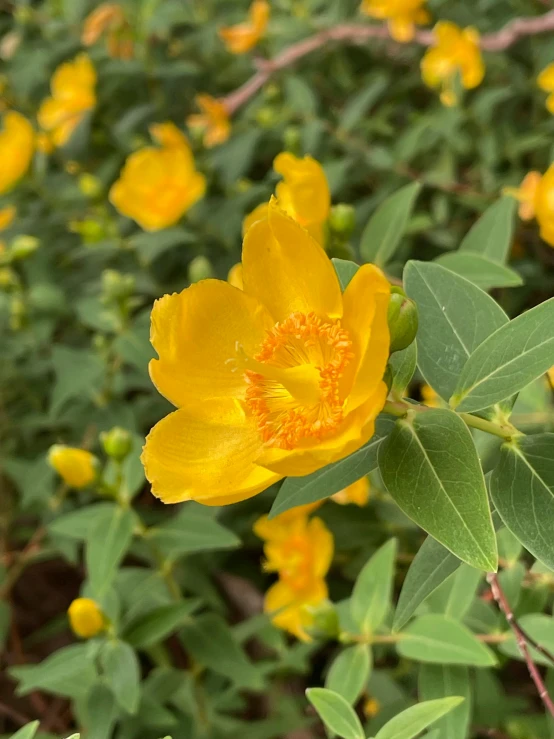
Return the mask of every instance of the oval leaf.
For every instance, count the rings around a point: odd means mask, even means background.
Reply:
[[[412,739],[427,727],[458,706],[465,699],[461,697],[450,697],[421,703],[407,709],[396,716],[391,720],[378,732],[376,739]]]
[[[11,739],[33,739],[40,724],[38,720],[27,724],[12,735]]]
[[[384,620],[390,607],[394,572],[394,564],[396,553],[396,539],[391,539],[380,548],[370,559],[361,571],[356,580],[350,601],[352,617],[362,634],[367,635],[374,633]]]
[[[439,732],[438,737],[442,739],[466,739],[470,720],[471,696],[471,687],[469,671],[466,666],[438,665],[424,664],[420,666],[419,679],[419,693],[421,698],[428,701],[454,696],[463,696],[465,700],[459,705],[447,713],[440,721],[435,728]]]
[[[517,317],[483,341],[472,354],[463,369],[450,404],[459,411],[474,412],[506,399],[545,373],[554,363],[554,298],[551,299]]]
[[[86,555],[86,564],[88,576],[94,594],[99,597],[107,591],[116,573],[118,566],[131,543],[136,517],[132,510],[119,507],[115,512],[106,509],[98,518],[87,536]]]
[[[418,413],[398,422],[394,430],[385,441],[379,452],[379,468],[384,482],[391,495],[406,514],[460,559],[478,569],[489,571],[497,569],[497,556],[496,541],[483,474],[471,433],[460,417],[454,412],[444,409],[436,409]]]
[[[402,397],[415,372],[417,364],[417,345],[415,341],[405,349],[394,353],[390,356],[389,363],[392,373],[392,390]]]
[[[138,660],[134,650],[130,645],[118,640],[106,642],[100,654],[100,660],[106,680],[119,706],[132,715],[137,712],[140,698],[140,669]]]
[[[437,259],[438,263],[470,281],[485,291],[493,288],[519,286],[523,284],[523,280],[517,272],[482,255],[466,252],[455,252],[443,255]]]
[[[325,684],[326,688],[339,694],[352,705],[358,700],[366,685],[371,671],[372,657],[370,645],[359,644],[342,650],[332,663],[327,676]]]
[[[522,616],[518,621],[522,629],[539,644],[550,651],[554,651],[554,619],[548,615],[534,613]],[[500,644],[499,646],[502,653],[515,659],[524,660],[514,635],[510,634],[509,638]],[[528,644],[529,653],[534,662],[548,667],[552,667],[551,663],[547,658],[534,648]]]
[[[356,714],[353,709],[342,696],[328,689],[322,688],[311,688],[306,691],[306,696],[317,712],[323,722],[328,729],[344,739],[364,739],[365,735],[361,724]]]
[[[516,198],[505,196],[488,208],[472,227],[460,244],[459,251],[477,253],[501,265],[505,264],[512,242],[514,219],[517,206]]]
[[[190,614],[197,608],[200,603],[199,599],[189,600],[190,601],[169,604],[158,607],[144,615],[140,616],[131,623],[124,632],[124,639],[135,648],[145,648],[161,641],[174,631],[189,621]]]

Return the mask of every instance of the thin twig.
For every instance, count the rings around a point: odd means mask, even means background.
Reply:
[[[490,585],[492,594],[514,634],[521,653],[525,661],[531,677],[536,687],[540,697],[544,705],[552,717],[554,717],[554,703],[550,697],[541,675],[531,656],[526,639],[526,635],[517,622],[505,595],[500,585],[496,573],[489,573],[487,576],[487,581]]]
[[[286,48],[271,60],[256,60],[257,71],[253,76],[237,89],[219,100],[226,106],[228,113],[232,115],[261,89],[273,74],[293,64],[300,59],[319,49],[326,47],[329,42],[336,41],[354,44],[360,44],[372,39],[392,40],[387,25],[351,24],[346,23],[321,31]],[[486,51],[498,52],[506,49],[523,37],[554,31],[554,9],[538,17],[514,19],[497,32],[483,35],[480,40],[480,47]],[[423,46],[431,46],[435,40],[432,30],[417,30],[412,41]]]

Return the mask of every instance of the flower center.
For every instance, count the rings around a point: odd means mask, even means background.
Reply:
[[[339,390],[339,381],[346,367],[353,357],[352,344],[347,331],[341,327],[338,321],[323,320],[314,313],[295,312],[272,328],[253,359],[243,357],[244,376],[247,383],[246,404],[257,420],[262,439],[267,445],[289,450],[295,448],[301,440],[311,437],[321,439],[337,428],[343,419],[343,402]]]

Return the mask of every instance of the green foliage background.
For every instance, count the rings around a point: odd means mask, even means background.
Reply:
[[[369,617],[369,632],[385,638],[393,625],[408,637],[366,645],[319,639],[307,645],[291,641],[261,614],[261,595],[272,581],[260,570],[261,544],[252,533],[253,521],[271,508],[275,488],[237,506],[214,510],[194,505],[164,507],[153,501],[138,460],[145,433],[171,408],[149,382],[149,315],[153,300],[208,275],[224,278],[240,257],[242,218],[274,190],[273,158],[283,150],[312,155],[324,165],[334,202],[354,205],[356,225],[350,240],[331,234],[330,256],[357,262],[376,261],[398,280],[408,260],[436,261],[490,292],[511,319],[552,296],[554,251],[540,239],[536,225],[516,223],[514,202],[500,198],[504,186],[517,186],[531,168],[544,172],[551,162],[554,122],[535,83],[538,72],[554,59],[554,32],[522,39],[503,52],[485,54],[486,78],[457,108],[445,108],[420,79],[421,46],[374,40],[356,45],[330,43],[274,76],[235,116],[230,140],[208,151],[194,138],[197,167],[208,176],[208,193],[177,226],[150,235],[112,209],[106,194],[128,154],[149,141],[148,124],[172,119],[181,129],[198,93],[227,95],[253,75],[255,56],[272,57],[292,43],[340,23],[367,23],[352,0],[274,0],[268,34],[251,55],[229,56],[218,37],[217,28],[243,19],[249,3],[201,0],[130,0],[122,2],[135,34],[135,59],[112,60],[101,41],[89,51],[98,75],[98,105],[64,148],[47,157],[37,152],[31,173],[0,204],[15,203],[19,216],[2,238],[8,245],[21,234],[38,238],[41,247],[13,266],[14,281],[0,290],[1,381],[0,610],[3,676],[0,686],[11,713],[0,712],[0,730],[10,737],[21,717],[41,719],[40,739],[82,730],[87,739],[225,738],[322,737],[322,728],[304,696],[304,688],[326,685],[358,708],[366,736],[415,736],[378,733],[387,721],[420,700],[467,697],[425,734],[436,739],[486,736],[537,739],[553,736],[503,616],[492,606],[483,575],[430,539],[396,506],[384,485],[399,466],[388,417],[375,441],[387,438],[390,466],[381,458],[377,473],[377,444],[358,453],[363,472],[372,472],[373,497],[365,509],[326,503],[320,514],[335,536],[336,557],[328,583],[345,631],[362,637]],[[502,584],[518,617],[534,637],[554,649],[552,509],[552,395],[545,378],[529,373],[510,419],[519,429],[542,434],[546,495],[534,498],[532,485],[496,436],[472,433],[495,504],[512,480],[527,512],[540,497],[543,546],[537,548],[517,509],[507,529],[497,520]],[[82,20],[98,4],[87,0],[18,1],[0,5],[0,50],[5,107],[17,109],[34,121],[55,67],[79,51]],[[122,469],[124,507],[88,491],[66,494],[45,458],[52,443],[84,446],[102,456],[98,434],[117,425],[133,434],[133,449]],[[440,387],[441,345],[454,346],[428,311],[413,262],[404,285],[422,311],[417,374],[413,349],[394,361],[394,388],[418,400],[423,373],[446,402],[456,387]],[[514,18],[547,12],[540,0],[428,0],[432,16],[494,33]],[[461,292],[450,308],[458,329],[482,331],[472,350],[505,321],[482,294],[444,269],[433,272],[432,292],[444,301]],[[116,626],[118,639],[73,643],[64,612],[84,582],[84,594],[97,598]],[[285,481],[276,506],[319,499],[356,479],[352,460],[312,479]],[[363,236],[368,220],[390,195],[417,181],[422,187],[406,189]],[[477,454],[474,463],[459,466],[471,490],[482,485]],[[552,308],[546,308],[544,372],[552,355]],[[84,195],[78,179],[85,172],[100,179],[100,193]],[[358,699],[363,695],[379,702],[377,715],[365,718]],[[347,603],[362,566],[371,568],[356,589],[357,607]],[[310,701],[325,720],[325,694],[311,692]],[[405,216],[405,227],[384,238],[389,223]],[[466,236],[488,207],[488,221]],[[42,533],[36,547],[26,546],[36,530]],[[445,429],[456,422],[443,409]]]

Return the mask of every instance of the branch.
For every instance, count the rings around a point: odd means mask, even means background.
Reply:
[[[220,100],[226,107],[229,115],[233,114],[260,90],[273,74],[290,66],[300,59],[325,46],[330,42],[337,41],[353,44],[360,44],[373,38],[392,41],[387,25],[340,24],[332,28],[324,30],[287,47],[271,60],[258,60],[257,64],[258,70],[247,82]],[[481,36],[480,45],[483,50],[496,52],[504,50],[516,42],[522,37],[554,31],[554,9],[541,16],[515,19],[499,31]],[[414,42],[423,46],[433,45],[434,37],[433,32],[429,30],[417,30],[414,37]]]
[[[492,594],[500,609],[504,614],[509,625],[515,635],[518,646],[525,661],[531,677],[536,687],[540,697],[544,705],[552,717],[554,717],[554,704],[551,699],[543,681],[542,677],[530,654],[526,639],[526,635],[519,625],[512,611],[495,573],[489,573],[487,576],[487,581],[490,585]]]

